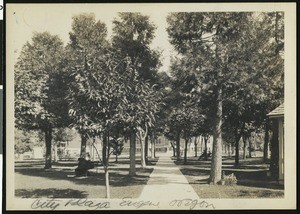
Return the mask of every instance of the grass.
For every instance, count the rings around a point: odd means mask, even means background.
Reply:
[[[208,185],[211,161],[200,161],[195,157],[189,157],[187,163],[183,165],[182,161],[173,160],[200,198],[282,198],[284,195],[284,187],[268,177],[267,178],[268,165],[262,162],[262,158],[256,157],[240,161],[240,166],[234,167],[234,158],[223,158],[223,170],[226,175],[234,173],[238,181],[236,185],[229,186],[223,185]],[[77,165],[77,161],[61,161],[54,164],[52,169],[48,170],[43,170],[43,160],[38,161],[20,161],[16,162],[15,173],[15,196],[25,198],[35,198],[39,197],[58,198],[105,198],[105,184],[103,167],[99,166],[95,169],[91,170],[91,174],[88,178],[79,179],[69,176],[74,174],[74,170]],[[113,158],[110,164],[110,178],[111,198],[121,198],[128,197],[135,198],[139,197],[145,185],[146,185],[153,170],[153,165],[155,165],[158,159],[151,160],[149,166],[144,169],[140,168],[140,161],[136,161],[137,171],[137,176],[132,178],[128,176],[129,162],[128,157],[119,157],[119,163],[114,163]]]
[[[223,158],[223,170],[226,175],[233,173],[237,178],[238,181],[236,185],[229,186],[227,185],[209,185],[210,165],[210,160],[206,161],[200,161],[193,157],[189,157],[188,162],[185,164],[181,161],[174,160],[179,167],[181,171],[200,198],[280,198],[284,197],[284,187],[273,180],[267,177],[268,166],[262,163],[262,158],[250,158],[245,160],[241,160],[239,167],[234,167],[234,158]]]
[[[265,188],[250,187],[238,185],[228,186],[203,184],[201,185],[197,185],[196,183],[192,183],[194,184],[191,184],[193,188],[200,198],[280,198],[284,196],[283,190],[273,190]],[[192,179],[189,179],[189,182],[193,182]]]
[[[80,179],[72,177],[78,161],[63,161],[53,164],[52,170],[43,170],[43,161],[23,161],[21,162],[16,162],[15,171],[15,196],[25,198],[37,198],[41,197],[56,198],[105,198],[106,191],[105,186],[104,172],[103,167],[99,166],[95,169],[91,170],[90,176]],[[143,169],[139,167],[140,165],[139,161],[136,161],[136,177],[128,177],[129,163],[128,158],[119,158],[119,163],[111,162],[109,174],[110,178],[110,184],[111,198],[122,198],[126,197],[137,198],[141,193],[148,180],[150,175],[153,170],[151,166],[156,164],[157,159],[150,160],[149,167]]]

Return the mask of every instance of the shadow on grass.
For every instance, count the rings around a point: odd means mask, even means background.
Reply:
[[[73,171],[58,170],[54,169],[49,171],[45,171],[44,169],[17,169],[16,172],[27,176],[42,177],[47,179],[56,180],[67,180],[73,182],[77,184],[98,185],[105,185],[104,172],[99,173],[95,173],[91,172],[91,175],[86,178],[82,179],[78,179],[73,177],[68,177],[68,175],[74,175]],[[137,175],[134,177],[129,177],[127,173],[128,169],[117,168],[109,172],[110,180],[110,186],[139,185],[146,184],[153,169],[137,169]],[[126,170],[126,174],[121,172]]]
[[[58,163],[60,164],[54,163],[52,169],[47,170],[43,169],[43,166],[36,167],[25,167],[22,165],[17,165],[15,168],[15,172],[23,175],[37,177],[54,180],[65,180],[70,181],[76,184],[97,185],[105,185],[105,179],[103,167],[99,166],[99,171],[90,171],[90,176],[83,179],[81,179],[70,177],[75,175],[74,167],[78,166],[73,163],[66,163],[68,164]],[[110,164],[109,174],[110,180],[110,185],[118,187],[119,186],[145,185],[149,179],[149,177],[153,170],[153,168],[136,168],[136,173],[137,175],[133,177],[129,177],[129,166],[125,169],[123,165],[124,163],[122,159],[122,164],[118,163],[119,164]],[[152,165],[156,164],[157,160],[152,160],[148,162]],[[57,166],[62,168],[54,168]],[[69,168],[72,166],[74,168]]]
[[[80,191],[71,189],[61,189],[49,188],[47,189],[36,189],[32,190],[24,189],[19,189],[15,191],[15,195],[16,197],[27,198],[40,198],[44,197],[49,198],[85,198],[88,196],[87,195],[84,191]]]
[[[222,164],[223,168],[245,169],[249,170],[254,169],[268,169],[268,165],[264,163],[262,158],[249,158],[245,160],[241,159],[240,162],[241,163],[237,166],[235,166],[235,162],[234,158],[224,157],[222,159]],[[181,165],[186,166],[184,165],[192,166],[211,167],[211,158],[210,158],[207,160],[198,160],[198,158],[196,157],[189,157],[186,164],[184,162],[182,157],[181,160],[177,161],[176,158],[172,157],[172,159],[176,165]]]
[[[274,197],[272,198],[277,197],[279,198],[284,196],[284,193],[280,191],[276,192],[269,190],[257,190],[253,191],[247,190],[240,190],[239,193],[238,197],[243,197],[247,196],[248,197],[258,197],[267,198]]]
[[[130,161],[128,158],[120,157],[118,160],[118,162],[116,162],[112,160],[110,160],[109,165],[111,166],[124,165],[128,165],[129,167]],[[149,158],[147,164],[149,166],[156,165],[156,164],[158,160],[158,158],[153,158],[155,159]],[[137,158],[136,163],[135,161],[136,165],[136,166],[141,165],[141,160]]]
[[[267,174],[267,170],[247,171],[230,169],[226,169],[226,168],[222,170],[224,171],[226,175],[233,173],[236,177],[238,181],[237,184],[241,186],[256,187],[264,188],[277,189],[284,189],[284,186],[277,183],[272,180],[266,176]],[[204,169],[195,168],[191,168],[185,167],[187,168],[181,168],[180,170],[183,174],[187,176],[198,177],[207,177],[204,179],[196,180],[195,184],[207,184],[209,181],[210,172],[210,168]]]

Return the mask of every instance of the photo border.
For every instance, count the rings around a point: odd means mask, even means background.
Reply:
[[[296,4],[290,3],[283,3],[279,6],[285,11],[285,60],[284,64],[285,70],[285,131],[285,166],[285,192],[284,203],[282,203],[282,199],[253,199],[256,200],[264,200],[263,203],[255,204],[246,202],[246,204],[243,202],[250,199],[207,199],[210,200],[222,200],[222,204],[226,204],[220,209],[223,210],[230,209],[240,203],[245,205],[247,209],[296,209],[296,162],[297,158],[296,153],[296,99],[296,31]],[[11,145],[6,145],[6,142],[13,142],[14,140],[12,134],[13,108],[11,108],[11,104],[13,104],[13,85],[11,81],[12,75],[13,72],[7,72],[7,70],[11,70],[13,65],[10,61],[10,57],[11,48],[8,44],[11,39],[8,34],[7,29],[9,26],[6,19],[6,8],[13,3],[21,4],[25,1],[7,1],[5,5],[5,11],[4,15],[5,19],[5,33],[6,43],[4,49],[6,52],[6,67],[3,78],[4,78],[4,98],[6,107],[3,113],[5,117],[4,133],[5,139],[4,144],[4,163],[3,168],[5,173],[3,174],[4,180],[3,187],[6,187],[6,191],[3,197],[13,197],[9,189],[11,185],[11,179],[5,179],[9,176],[11,176],[11,170],[15,164],[7,154],[11,154]],[[228,9],[233,7],[233,4],[243,5],[248,4],[244,11],[249,11],[250,4],[253,4],[260,9],[263,4],[267,4],[268,7],[270,3],[266,2],[267,3],[216,3],[220,7]],[[35,199],[21,199],[23,202],[19,203],[14,199],[16,203],[20,206],[18,210],[23,210],[29,205],[21,205],[25,201],[26,204]],[[265,207],[266,201],[271,200],[274,204],[274,208]],[[5,209],[10,208],[11,204],[4,201],[3,206]],[[42,4],[48,4],[48,2],[33,1],[34,3],[39,2]],[[235,208],[233,209],[244,210],[244,208]],[[88,1],[90,5],[95,1]],[[105,1],[103,2],[109,4],[110,1]],[[74,1],[77,5],[80,2]],[[195,4],[193,3],[182,3],[185,4]],[[286,197],[287,192],[290,194]],[[281,3],[273,3],[278,5]],[[143,5],[148,4],[148,3],[143,3]],[[183,7],[180,7],[181,12]],[[59,4],[65,4],[65,2]],[[170,4],[168,2],[168,8]],[[198,4],[203,4],[202,2]],[[114,3],[115,5],[119,3]],[[210,5],[214,3],[209,3]]]

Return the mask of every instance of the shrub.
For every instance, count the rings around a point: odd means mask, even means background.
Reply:
[[[233,185],[237,184],[237,179],[235,175],[233,174],[235,173],[228,174],[230,175],[225,175],[224,171],[223,173],[222,180],[223,182],[222,183],[226,185]]]

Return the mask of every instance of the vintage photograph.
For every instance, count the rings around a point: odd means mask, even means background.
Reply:
[[[274,3],[258,4],[215,4],[153,4],[6,4],[7,110],[6,159],[6,208],[10,210],[28,209],[37,210],[176,209],[195,210],[199,209],[296,208],[295,191],[296,180],[295,95],[295,31],[296,23],[294,3],[278,4]]]

